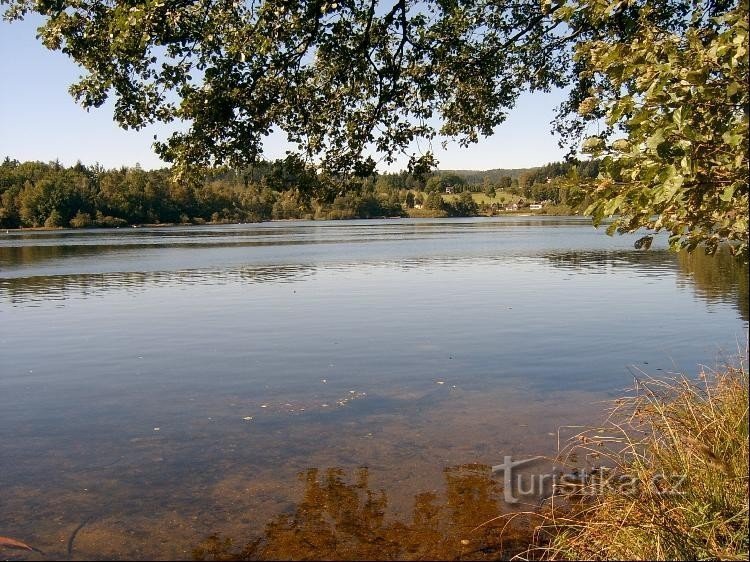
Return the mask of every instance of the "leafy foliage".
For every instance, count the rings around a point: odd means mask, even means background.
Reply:
[[[668,230],[672,247],[693,249],[700,243],[712,254],[722,240],[733,241],[736,252],[747,254],[748,214],[748,2],[730,3],[697,2],[683,16],[683,26],[671,28],[644,2],[631,22],[638,28],[636,38],[624,39],[613,30],[597,38],[579,43],[574,57],[584,68],[588,96],[578,104],[579,123],[604,121],[604,131],[583,141],[583,150],[601,158],[603,172],[591,191],[593,201],[588,209],[597,224],[605,217],[617,216],[608,230],[631,232],[644,227],[655,231]],[[593,18],[607,19],[624,10],[632,10],[634,4],[584,0],[577,6]],[[651,235],[643,237],[638,244],[648,247]]]
[[[376,163],[364,155],[369,148],[383,155],[388,162],[419,138],[432,139],[438,132],[433,118],[441,119],[440,131],[468,143],[492,132],[524,87],[546,88],[562,75],[564,56],[552,48],[559,38],[562,22],[552,20],[536,0],[497,2],[493,0],[415,2],[411,0],[340,0],[195,1],[173,0],[1,0],[9,5],[4,17],[15,20],[32,11],[47,17],[39,33],[46,47],[62,50],[87,71],[70,90],[85,107],[97,107],[114,94],[116,120],[126,127],[139,128],[154,121],[184,120],[190,127],[155,145],[159,154],[179,167],[215,165],[248,166],[262,153],[263,140],[274,128],[281,130],[310,157],[320,156],[326,171],[368,175]],[[435,164],[431,154],[412,154],[410,172],[425,171]]]

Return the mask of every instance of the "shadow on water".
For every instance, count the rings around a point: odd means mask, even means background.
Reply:
[[[361,559],[431,559],[435,560],[507,558],[524,550],[529,540],[528,522],[524,528],[521,517],[516,518],[514,525],[506,525],[508,519],[499,516],[503,511],[501,500],[502,487],[492,478],[489,466],[478,464],[464,464],[443,469],[445,493],[440,495],[436,489],[415,494],[411,515],[403,519],[387,516],[389,500],[384,489],[373,489],[368,468],[360,468],[348,477],[342,468],[310,469],[298,476],[304,485],[302,496],[293,508],[269,521],[261,534],[237,540],[214,534],[205,539],[192,550],[193,558],[199,560],[279,560],[323,559],[332,560]]]

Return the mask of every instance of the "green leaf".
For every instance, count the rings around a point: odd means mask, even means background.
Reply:
[[[621,205],[624,202],[626,195],[622,194],[609,201],[604,205],[604,214],[610,216],[614,215],[619,209]]]
[[[651,150],[656,151],[659,145],[664,142],[665,138],[664,139],[664,134],[662,129],[657,129],[656,132],[649,137],[646,142],[646,146]]]
[[[731,201],[735,191],[735,185],[728,185],[724,190],[720,197],[721,200],[727,202]]]
[[[742,142],[747,140],[747,137],[743,137],[743,135],[727,131],[722,135],[722,139],[729,145],[733,147],[741,144]]]

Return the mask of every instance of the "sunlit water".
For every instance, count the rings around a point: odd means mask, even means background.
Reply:
[[[632,250],[634,236],[609,237],[576,218],[511,218],[503,219],[292,222],[226,226],[7,233],[0,237],[0,534],[23,539],[56,558],[188,558],[226,552],[249,557],[496,557],[501,550],[492,533],[470,529],[498,514],[500,486],[486,468],[509,455],[555,454],[560,427],[596,422],[609,400],[631,386],[633,377],[712,367],[745,349],[748,313],[747,269],[729,260],[670,254],[659,239],[649,253]]]

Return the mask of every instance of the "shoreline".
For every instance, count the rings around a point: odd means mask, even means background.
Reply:
[[[43,226],[37,227],[21,227],[0,229],[0,234],[14,232],[74,231],[85,230],[143,228],[195,227],[206,226],[213,226],[295,222],[301,221],[316,222],[338,222],[344,220],[389,220],[412,219],[448,219],[518,217],[522,218],[535,217],[584,217],[584,215],[574,214],[556,214],[509,212],[492,215],[476,215],[464,217],[432,216],[387,216],[344,219],[306,219],[302,218],[286,219],[273,219],[261,221],[247,221],[237,222],[213,221],[182,223],[138,223],[119,226],[98,226],[92,225],[84,227],[47,227]]]

